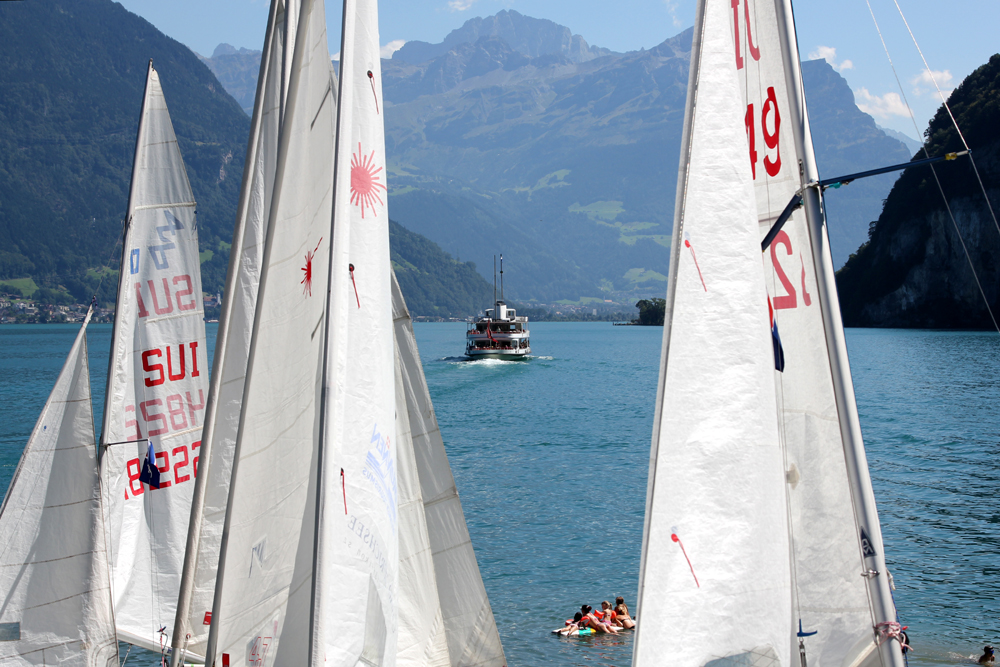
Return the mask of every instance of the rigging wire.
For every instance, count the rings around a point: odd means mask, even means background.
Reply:
[[[991,217],[998,232],[1000,235],[1000,226],[970,149],[946,99],[938,84],[936,79],[907,21],[897,0],[893,0],[902,20],[910,35],[915,47],[921,58],[929,77],[933,83],[966,151],[969,151],[969,158],[976,176],[978,183],[986,201]]]
[[[984,291],[964,240],[933,164],[929,165],[950,220],[957,234],[964,253],[995,330],[1000,334],[1000,328]],[[918,136],[922,136],[907,98],[878,23],[873,11],[870,0],[865,0],[897,83],[905,106]],[[965,147],[969,150],[964,138],[950,109],[945,101],[945,106]],[[993,210],[980,178],[980,185],[986,198],[988,206],[992,216]],[[925,141],[922,148],[926,158],[930,158]],[[973,166],[978,178],[978,171],[973,160]],[[937,88],[937,83],[932,74],[930,76]],[[971,149],[969,153],[970,160],[972,160]],[[997,223],[996,217],[993,216],[994,223]],[[898,9],[898,2],[893,0]],[[924,60],[925,68],[927,65],[926,58]],[[1000,225],[997,225],[998,232],[1000,232]],[[906,23],[908,32],[910,27]],[[913,37],[915,46],[917,41]],[[911,38],[913,36],[912,31],[910,31]],[[938,87],[938,92],[943,97]],[[905,17],[902,18],[906,24]],[[931,72],[928,66],[927,71]]]

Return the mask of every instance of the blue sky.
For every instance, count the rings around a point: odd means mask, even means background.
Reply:
[[[380,34],[386,51],[405,40],[441,41],[446,34],[469,19],[510,9],[565,25],[591,43],[620,52],[652,47],[693,24],[694,0],[432,0],[380,0]],[[885,37],[905,94],[914,112],[921,133],[939,104],[933,80],[946,92],[1000,49],[1000,1],[990,0],[869,0]],[[878,123],[916,137],[865,0],[800,0],[795,8],[801,56],[826,57],[848,81],[861,108],[875,116]],[[123,6],[147,19],[163,32],[205,55],[209,55],[223,41],[238,47],[261,48],[269,3],[265,0],[122,0]],[[326,0],[332,54],[338,50],[341,2]],[[928,75],[897,10],[898,2],[935,75]]]

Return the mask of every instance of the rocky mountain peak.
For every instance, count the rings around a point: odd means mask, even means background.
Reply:
[[[447,35],[441,43],[435,44],[419,41],[410,41],[393,54],[393,59],[413,64],[419,64],[439,57],[463,44],[475,43],[483,37],[495,37],[503,40],[515,51],[530,58],[553,54],[563,55],[573,62],[583,62],[612,53],[607,49],[591,46],[579,35],[573,35],[569,28],[548,20],[525,16],[514,10],[503,10],[492,16],[473,18]]]

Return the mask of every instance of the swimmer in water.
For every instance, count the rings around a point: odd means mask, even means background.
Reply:
[[[620,596],[616,598],[616,605],[614,609],[617,614],[617,618],[622,627],[626,629],[630,629],[635,627],[635,622],[631,617],[628,608],[625,604],[623,597]]]
[[[994,647],[988,645],[983,648],[984,652],[982,656],[978,659],[978,664],[985,665],[995,665]]]

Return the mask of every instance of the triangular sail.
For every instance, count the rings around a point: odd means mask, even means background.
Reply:
[[[0,661],[5,665],[117,666],[118,660],[98,470],[85,331],[90,319],[89,311],[25,448],[0,510],[0,586],[4,602],[0,610]]]
[[[678,188],[659,386],[649,476],[638,607],[640,618],[632,663],[641,667],[666,664],[687,667],[707,665],[790,665],[791,642],[788,633],[791,600],[786,511],[781,451],[776,422],[772,355],[752,181],[746,157],[739,86],[733,62],[728,3],[700,1],[698,10]]]
[[[813,667],[848,665],[874,650],[873,621],[865,579],[859,575],[868,568],[863,562],[860,529],[856,521],[845,453],[845,436],[842,430],[827,340],[824,333],[823,294],[817,283],[827,233],[811,232],[804,209],[795,211],[764,255],[768,288],[785,358],[784,371],[776,374],[780,428],[785,449],[792,548],[794,613],[789,626],[794,635],[801,619],[804,632],[817,632],[804,640],[808,662]],[[809,181],[808,165],[814,165],[790,5],[786,0],[744,0],[734,3],[729,15],[735,61],[745,107],[743,121],[754,179],[760,235],[762,239],[795,193]],[[881,548],[881,532],[877,524],[868,527]],[[857,413],[852,399],[848,409]]]
[[[116,623],[120,639],[155,650],[168,640],[174,621],[193,486],[199,453],[208,377],[195,203],[158,76],[150,63],[139,126],[129,202],[103,423],[101,466],[108,507]],[[152,488],[139,479],[150,439],[160,474],[160,489]]]
[[[319,486],[320,492],[315,567],[315,593],[311,664],[315,667],[396,664],[398,613],[397,464],[395,443],[395,378],[382,93],[377,6],[376,0],[344,0],[334,193],[334,230],[328,324],[329,328]]]
[[[207,657],[216,664],[306,664],[309,639],[318,430],[332,200],[335,100],[323,2],[306,0],[301,6],[290,71],[249,351],[216,586]]]
[[[185,561],[185,577],[182,581],[178,608],[179,612],[172,645],[183,650],[178,652],[193,658],[203,657],[206,651],[219,555],[249,353],[265,235],[277,160],[278,137],[285,87],[285,38],[288,14],[282,0],[272,0],[259,75],[239,208],[234,233],[210,390],[207,403],[199,477],[196,481]]]
[[[408,424],[418,473],[425,520],[433,559],[439,605],[442,611],[451,664],[455,667],[466,666],[503,667],[506,663],[497,627],[481,576],[423,371],[409,313],[393,272],[393,305],[396,345],[403,386],[403,399],[397,398],[399,413],[405,403]],[[404,613],[401,608],[400,662],[403,656]]]
[[[397,339],[395,356],[396,366],[395,388],[397,405],[395,438],[396,460],[398,468],[399,564],[399,630],[396,667],[447,667],[451,665],[428,530],[408,412],[406,406],[406,389]],[[393,277],[393,318],[399,318],[396,283]],[[405,304],[402,317],[406,317]]]

